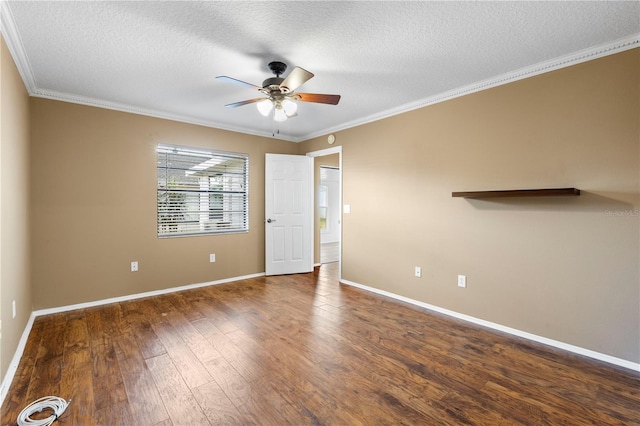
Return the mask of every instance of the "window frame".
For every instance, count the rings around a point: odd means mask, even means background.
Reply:
[[[158,238],[169,238],[232,234],[249,232],[249,154],[195,147],[165,144],[156,144],[156,232]]]

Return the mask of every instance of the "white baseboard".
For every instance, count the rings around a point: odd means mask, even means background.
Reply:
[[[64,312],[80,309],[99,306],[114,303],[165,294],[192,289],[209,286],[223,284],[236,281],[254,278],[264,276],[265,273],[254,274],[236,277],[213,281],[182,286],[147,292],[95,301],[39,310],[34,311],[35,316],[38,316]]]
[[[392,293],[340,278],[341,283],[418,306],[472,323],[483,326],[547,345],[636,371],[640,371],[640,363],[636,363],[569,344],[522,331],[439,307]],[[80,309],[164,294],[236,281],[264,276],[264,273],[253,274],[220,280],[189,285],[107,299],[34,311],[31,315],[23,332],[17,348],[7,371],[0,385],[0,407],[3,403],[16,372],[36,316],[65,312]]]
[[[587,349],[516,329],[463,314],[402,296],[382,290],[356,283],[345,279],[340,279],[341,283],[401,301],[472,323],[540,343],[580,355],[599,360],[604,362],[636,371],[640,371],[640,364]]]
[[[0,407],[3,403],[16,372],[27,342],[28,337],[33,325],[35,318],[39,316],[70,311],[80,309],[131,300],[181,291],[203,287],[222,284],[247,279],[264,276],[264,273],[259,273],[248,275],[196,284],[188,285],[153,291],[95,301],[33,311],[24,330],[11,362],[0,386]]]
[[[0,406],[2,405],[15,375],[21,358],[23,353],[31,330],[35,319],[34,313],[32,313],[27,323],[10,364],[0,386]]]

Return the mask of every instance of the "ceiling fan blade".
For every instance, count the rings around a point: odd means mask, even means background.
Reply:
[[[238,85],[252,89],[256,90],[260,90],[263,88],[243,81],[239,80],[226,76],[218,76],[215,78],[225,81]]]
[[[314,74],[310,72],[299,67],[295,67],[283,81],[280,85],[280,88],[287,92],[292,92],[296,89],[314,76]]]
[[[237,102],[225,105],[225,107],[234,108],[253,103],[255,103],[268,98],[256,98],[254,99],[253,99]]]
[[[307,102],[320,103],[326,104],[337,105],[341,97],[340,95],[321,94],[303,93],[296,93],[295,95],[297,99],[303,102]]]

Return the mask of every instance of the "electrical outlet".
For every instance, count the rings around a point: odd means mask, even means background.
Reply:
[[[464,275],[458,275],[458,285],[459,287],[466,288],[466,276]]]
[[[214,263],[216,261],[216,257],[215,253],[211,253],[209,256],[209,259],[210,263]]]
[[[421,267],[417,266],[416,265],[414,273],[415,277],[416,277],[420,278],[421,276],[422,270],[421,272]]]
[[[16,302],[14,299],[12,302],[12,317],[14,320],[17,314],[16,306]]]
[[[131,272],[137,272],[138,270],[138,263],[137,261],[133,261],[132,263],[131,261]]]

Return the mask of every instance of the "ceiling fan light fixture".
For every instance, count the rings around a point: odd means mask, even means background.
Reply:
[[[294,91],[315,75],[301,67],[295,67],[285,78],[279,77],[285,72],[287,65],[281,62],[275,61],[268,64],[275,76],[263,81],[262,87],[226,76],[220,76],[216,78],[255,90],[267,96],[267,98],[256,98],[224,105],[227,107],[234,108],[249,104],[255,103],[260,114],[266,117],[273,115],[273,120],[281,122],[297,115],[297,101],[326,104],[337,105],[340,99],[340,95],[335,95],[311,93],[298,93]]]
[[[288,119],[288,116],[285,111],[282,107],[282,105],[276,105],[274,113],[274,120],[279,122],[284,121]]]
[[[281,103],[283,109],[288,118],[296,114],[297,110],[297,103],[292,101],[288,99],[284,99]]]
[[[273,108],[273,102],[269,99],[265,99],[256,103],[257,108],[261,114],[265,117],[269,115],[269,114]]]

